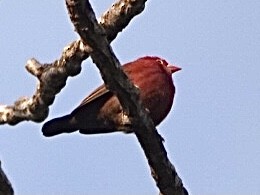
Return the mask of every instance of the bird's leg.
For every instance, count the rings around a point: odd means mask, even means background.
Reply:
[[[124,131],[124,133],[132,133],[133,131],[131,121],[128,114],[124,111],[123,110],[120,114],[120,121],[121,119],[120,124],[121,124],[119,128],[120,131]]]

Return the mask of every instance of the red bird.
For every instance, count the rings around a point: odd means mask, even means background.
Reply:
[[[129,132],[133,131],[130,121],[127,115],[124,113],[117,97],[111,92],[103,84],[82,101],[82,102],[71,114],[58,118],[53,119],[44,124],[42,128],[43,135],[48,136],[53,136],[62,133],[70,133],[78,130],[84,134],[92,134],[114,132],[118,131]],[[172,107],[175,91],[175,89],[172,78],[172,74],[182,69],[168,64],[165,60],[158,57],[153,57],[147,56],[126,64],[122,68],[123,70],[135,86],[139,87],[140,93],[140,97],[144,106],[149,110],[150,116],[156,126],[166,117]]]

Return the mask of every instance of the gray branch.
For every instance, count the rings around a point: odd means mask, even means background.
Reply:
[[[138,89],[129,81],[127,77],[122,71],[118,60],[113,52],[107,39],[106,30],[100,25],[98,23],[89,1],[85,0],[66,0],[67,7],[71,20],[73,23],[84,44],[91,47],[92,51],[90,54],[100,71],[104,81],[109,90],[116,94],[125,112],[130,116],[132,124],[134,124],[135,133],[145,153],[152,171],[153,178],[154,178],[162,195],[183,195],[188,194],[187,190],[184,188],[181,180],[177,174],[176,170],[167,157],[167,153],[163,145],[161,136],[160,136],[155,128],[153,123],[147,112],[144,108],[139,98]],[[135,2],[146,2],[141,0]]]
[[[54,101],[55,95],[59,93],[66,83],[67,78],[70,76],[74,76],[80,73],[82,61],[88,58],[91,48],[83,45],[80,40],[77,40],[65,47],[60,58],[54,62],[49,64],[41,64],[35,59],[30,59],[26,64],[26,68],[28,72],[37,77],[38,81],[35,92],[32,97],[24,97],[20,98],[11,105],[0,105],[0,124],[4,124],[15,125],[22,121],[27,121],[42,122],[48,115],[49,107]],[[128,25],[132,18],[143,11],[145,1],[129,0],[119,0],[106,12],[101,16],[100,23],[103,27],[107,35],[109,42],[116,38],[117,34],[123,30]]]

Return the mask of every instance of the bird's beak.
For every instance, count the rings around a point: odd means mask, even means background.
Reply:
[[[171,70],[171,73],[177,72],[178,71],[182,69],[176,66],[170,65],[168,65],[167,68]]]

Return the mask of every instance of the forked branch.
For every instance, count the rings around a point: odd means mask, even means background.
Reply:
[[[48,116],[49,106],[55,101],[55,95],[57,95],[65,85],[69,76],[74,76],[80,73],[81,69],[81,63],[89,56],[90,48],[85,45],[84,48],[80,40],[78,40],[73,42],[64,48],[60,58],[52,63],[46,64],[42,64],[35,59],[28,60],[26,64],[26,69],[32,74],[37,77],[38,81],[34,95],[31,97],[24,97],[20,98],[11,105],[0,105],[0,124],[4,124],[15,125],[22,121],[29,121],[41,122]],[[119,0],[106,12],[102,16],[99,23],[104,29],[107,35],[109,43],[116,38],[117,34],[123,30],[135,16],[142,12],[144,8],[145,0]]]

